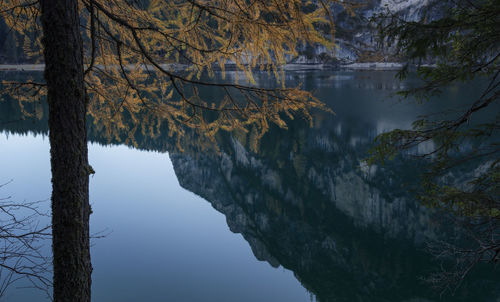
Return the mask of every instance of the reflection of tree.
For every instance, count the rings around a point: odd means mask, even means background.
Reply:
[[[50,227],[46,226],[40,226],[40,218],[47,215],[39,211],[38,206],[40,202],[14,202],[7,198],[0,198],[0,298],[4,295],[8,287],[21,279],[25,279],[29,282],[30,286],[44,290],[49,294],[48,290],[50,289],[51,281],[48,275],[50,268],[50,260],[46,258],[41,250],[43,242],[50,238]],[[1,184],[0,188],[2,188],[7,184]]]

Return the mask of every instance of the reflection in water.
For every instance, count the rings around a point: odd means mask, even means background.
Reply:
[[[316,73],[290,73],[288,80],[292,83],[302,83],[306,89],[316,91],[317,95],[336,111],[336,115],[323,112],[316,112],[314,128],[303,120],[290,121],[288,131],[273,126],[260,140],[254,130],[221,133],[216,136],[217,148],[209,147],[212,142],[188,130],[183,137],[169,134],[168,124],[149,118],[149,123],[138,128],[124,115],[120,126],[94,119],[89,122],[89,139],[104,144],[127,144],[136,148],[169,153],[180,185],[209,201],[214,208],[225,215],[231,231],[241,233],[250,246],[256,258],[267,262],[274,267],[282,266],[293,271],[297,279],[320,301],[437,301],[439,296],[418,279],[427,275],[438,265],[423,250],[425,241],[444,238],[452,232],[444,227],[438,214],[415,203],[411,193],[418,174],[418,163],[397,159],[384,166],[365,167],[362,162],[370,143],[377,134],[395,128],[406,128],[421,111],[422,107],[383,100],[391,93],[403,87],[388,73],[335,73],[320,72]],[[24,118],[16,101],[0,102],[0,130],[19,133],[47,134],[46,107],[42,105],[26,105],[26,111],[36,113],[30,118]],[[490,301],[499,296],[498,278],[479,268],[454,296],[443,299],[453,301]],[[267,78],[263,75],[256,80],[265,85]],[[467,98],[468,90],[460,87],[462,96]]]

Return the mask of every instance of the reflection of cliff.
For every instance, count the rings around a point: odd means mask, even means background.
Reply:
[[[199,167],[206,169],[219,170],[229,187],[233,188],[232,198],[250,203],[267,199],[293,206],[300,210],[312,203],[320,207],[333,206],[348,217],[356,226],[373,229],[390,237],[402,237],[418,242],[425,238],[433,237],[433,228],[429,222],[429,216],[426,209],[418,205],[411,199],[403,186],[416,179],[413,174],[401,175],[387,169],[360,167],[360,159],[364,154],[365,145],[352,146],[347,137],[335,133],[328,134],[321,131],[310,130],[306,128],[292,128],[288,131],[275,130],[267,134],[259,144],[260,150],[258,154],[247,151],[242,143],[233,136],[227,137],[219,156],[204,155],[208,163],[217,163],[217,166]],[[175,162],[184,155],[171,155]],[[188,177],[196,181],[201,181],[199,177]],[[188,175],[197,172],[192,169]]]
[[[288,131],[273,131],[264,138],[257,153],[246,150],[244,135],[228,136],[221,140],[221,154],[206,153],[195,157],[180,153],[171,153],[171,159],[181,186],[205,198],[219,211],[225,215],[231,231],[242,234],[249,243],[257,259],[268,262],[275,267],[280,265],[293,271],[298,280],[321,301],[428,301],[411,299],[423,298],[434,299],[435,295],[419,281],[419,277],[426,275],[435,268],[429,256],[416,250],[415,244],[425,239],[434,237],[438,227],[432,225],[429,212],[411,201],[409,194],[399,185],[411,176],[397,178],[391,171],[383,173],[388,179],[382,178],[381,172],[357,170],[359,149],[354,148],[340,135],[323,136],[322,131],[293,127]],[[476,301],[488,301],[491,296],[489,291],[484,299],[473,288],[466,286],[463,292],[450,301],[467,301],[474,295]]]

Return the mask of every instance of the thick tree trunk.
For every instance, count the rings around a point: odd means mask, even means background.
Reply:
[[[48,88],[49,120],[52,178],[52,219],[54,270],[54,302],[68,301],[77,302],[90,300],[91,274],[92,269],[90,260],[89,239],[89,170],[87,152],[86,127],[85,121],[86,111],[85,91],[83,79],[83,62],[82,43],[77,0],[40,0],[45,64],[45,77]]]

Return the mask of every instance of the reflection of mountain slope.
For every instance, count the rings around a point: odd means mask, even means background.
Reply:
[[[389,228],[389,232],[408,233],[411,228],[426,228],[407,226],[407,217],[399,217],[401,221],[391,220],[389,216],[412,211],[401,201],[391,204],[379,197],[374,197],[378,192],[367,185],[357,173],[347,172],[337,181],[334,167],[312,167],[307,171],[296,165],[301,177],[290,176],[293,164],[283,171],[275,170],[245,151],[237,141],[232,140],[232,149],[220,156],[203,156],[195,160],[182,154],[170,154],[180,185],[204,197],[219,211],[225,214],[230,228],[233,232],[242,233],[258,259],[267,261],[274,266],[282,265],[287,268],[293,270],[299,280],[323,301],[343,300],[348,301],[356,296],[365,297],[372,296],[374,290],[383,292],[384,284],[393,278],[398,279],[404,276],[386,276],[398,271],[417,270],[418,261],[409,257],[405,259],[399,253],[406,252],[416,254],[405,249],[387,249],[380,240],[384,238],[373,231],[357,229],[354,225],[372,226],[380,230]],[[370,206],[356,209],[356,204],[363,204],[361,198],[369,198]],[[346,190],[352,193],[356,189],[358,193],[343,195]],[[394,260],[399,258],[406,260],[404,264]],[[295,161],[292,154],[290,162]],[[319,175],[324,171],[328,172],[324,175]],[[399,287],[402,280],[397,280]]]
[[[390,237],[400,237],[419,243],[424,239],[434,237],[433,227],[430,221],[429,211],[414,201],[406,186],[416,181],[416,163],[391,162],[400,169],[372,167],[363,167],[360,161],[365,155],[367,144],[352,144],[353,135],[346,135],[329,132],[328,128],[314,129],[296,123],[287,131],[274,129],[263,138],[258,147],[258,153],[250,152],[246,149],[248,138],[243,135],[228,136],[221,144],[221,156],[204,154],[214,162],[218,162],[218,168],[229,185],[237,189],[239,183],[247,184],[247,189],[233,192],[234,198],[250,203],[262,199],[264,190],[280,202],[301,209],[312,203],[319,207],[332,206],[350,218],[357,227],[371,228]],[[361,138],[369,143],[370,138]],[[400,168],[406,168],[406,172]]]
[[[415,251],[414,242],[433,235],[434,229],[430,225],[426,210],[412,204],[403,196],[390,200],[363,173],[346,167],[352,164],[348,156],[344,159],[334,159],[335,165],[325,164],[326,155],[316,150],[318,157],[301,159],[304,163],[293,166],[294,159],[301,153],[287,152],[271,163],[265,158],[246,151],[236,139],[230,138],[220,154],[204,154],[196,158],[180,153],[170,154],[180,185],[204,198],[225,215],[231,231],[242,234],[249,243],[257,259],[269,262],[274,267],[281,265],[291,270],[307,289],[314,293],[320,301],[408,301],[412,298],[433,296],[431,292],[419,283],[418,277],[427,274],[432,268],[432,264],[424,253]],[[318,146],[308,143],[307,148],[314,150]],[[308,142],[316,140],[313,135],[308,135]],[[336,155],[332,151],[327,158],[331,159]],[[277,139],[271,149],[282,141]]]

